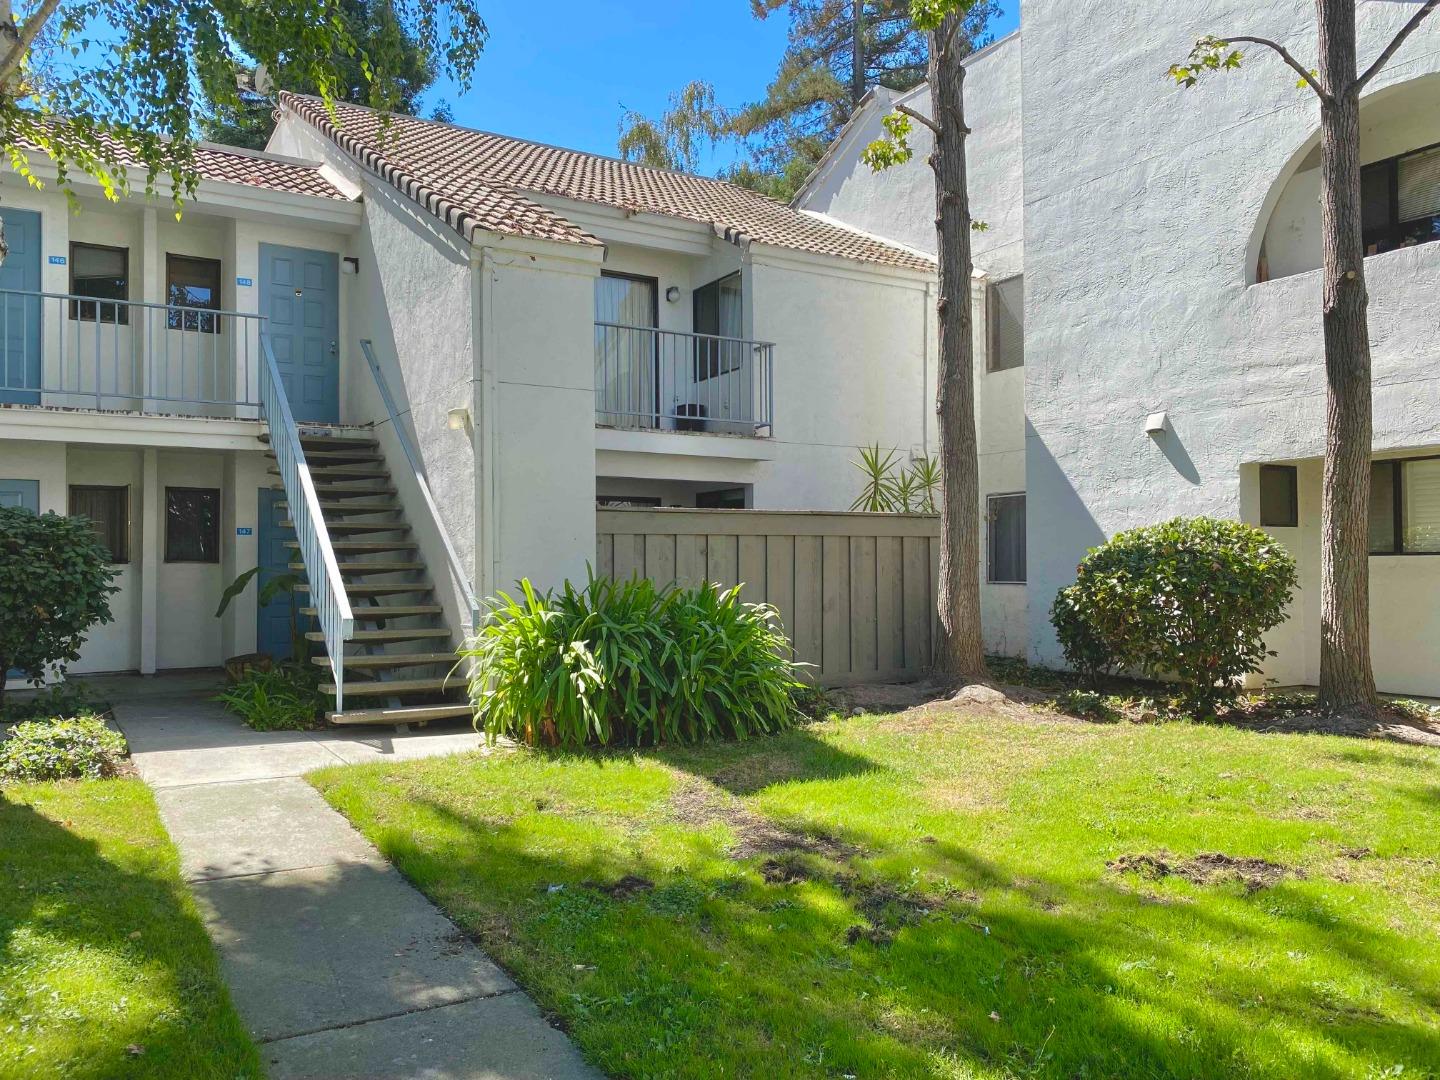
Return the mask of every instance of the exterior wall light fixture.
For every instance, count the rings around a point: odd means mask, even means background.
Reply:
[[[678,301],[681,291],[679,287],[672,285],[667,288],[665,292],[665,297],[667,302],[674,303]]]

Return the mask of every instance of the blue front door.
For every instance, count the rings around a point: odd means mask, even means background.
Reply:
[[[41,299],[37,296],[21,296],[8,293],[0,294],[0,403],[39,404],[41,379],[41,336],[42,318]],[[0,268],[0,289],[37,293],[41,286],[41,256],[40,215],[35,212],[0,207],[9,252]]]
[[[278,505],[286,500],[284,490],[261,489],[259,493],[259,522],[258,545],[260,572],[257,576],[257,591],[276,576],[292,573],[288,563],[301,560],[297,549],[284,547],[286,541],[294,541],[294,529],[280,524],[288,518],[288,511]],[[308,617],[298,615],[298,609],[309,605],[309,593],[300,592],[292,595],[280,593],[269,604],[258,606],[257,651],[268,653],[277,659],[289,659],[292,652],[292,601],[297,612],[297,626],[302,632],[312,628]]]
[[[33,480],[0,479],[0,508],[22,508],[38,515],[39,509],[39,481]],[[13,669],[6,673],[0,673],[0,677],[23,678],[23,673]]]
[[[268,328],[282,382],[296,421],[338,423],[339,351],[338,256],[334,253],[260,244],[261,313],[269,318]]]

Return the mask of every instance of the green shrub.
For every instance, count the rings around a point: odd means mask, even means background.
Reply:
[[[15,723],[26,720],[41,719],[47,720],[103,711],[103,707],[96,707],[87,688],[83,684],[71,681],[56,684],[23,699],[10,697],[0,707],[0,722]]]
[[[118,590],[110,584],[114,574],[108,553],[85,518],[32,514],[28,509],[0,508],[0,674],[12,668],[20,670],[28,681],[39,687],[48,668],[63,671],[65,663],[76,660],[86,632],[94,625],[111,621],[108,598]],[[0,678],[0,706],[4,705],[4,682]]]
[[[92,714],[81,714],[74,717],[25,722],[14,725],[0,745],[0,779],[13,782],[27,782],[87,778],[93,779],[113,776],[127,751],[126,743],[121,735],[107,726],[103,718]]]
[[[283,665],[267,671],[252,669],[239,680],[221,692],[217,698],[226,708],[240,716],[246,725],[256,731],[303,730],[316,727],[326,700],[319,690],[319,677],[299,665]]]
[[[532,745],[649,745],[687,743],[778,731],[798,720],[791,696],[799,682],[773,607],[742,603],[738,588],[725,589],[709,584],[694,589],[663,588],[643,578],[620,582],[592,576],[583,589],[568,582],[560,593],[537,594],[528,580],[520,581],[521,599],[502,594],[488,603],[490,619],[460,653],[475,660],[470,687],[477,723],[489,736],[509,736]]]
[[[1185,706],[1206,716],[1234,696],[1240,676],[1258,670],[1266,655],[1263,634],[1281,622],[1297,577],[1294,558],[1268,534],[1239,522],[1202,518],[1182,518],[1125,532],[1089,552],[1080,565],[1075,584],[1059,591],[1050,615],[1068,662],[1079,670],[1093,672],[1118,667],[1154,677],[1179,677]]]

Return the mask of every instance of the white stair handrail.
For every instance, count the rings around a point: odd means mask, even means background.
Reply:
[[[422,461],[401,423],[395,402],[380,367],[371,340],[361,339],[360,345],[376,383],[393,429],[415,477],[427,510],[439,533],[451,575],[470,610],[470,630],[472,634],[478,631],[480,622],[480,605],[442,517],[427,481]]]
[[[287,400],[267,329],[260,333],[263,360],[259,379],[262,411],[270,429],[271,445],[283,484],[302,559],[309,580],[312,603],[316,610],[334,680],[337,712],[343,711],[344,675],[344,644],[354,636],[354,619],[312,477],[301,446],[299,431]]]

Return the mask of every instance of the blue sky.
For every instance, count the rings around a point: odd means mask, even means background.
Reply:
[[[669,93],[696,78],[713,83],[720,103],[734,107],[760,96],[774,71],[785,44],[786,22],[783,12],[763,21],[751,17],[748,0],[552,0],[547,4],[505,1],[482,6],[491,34],[469,90],[461,96],[453,85],[437,84],[427,97],[428,106],[445,97],[459,124],[602,154],[614,154],[619,120],[626,107],[653,116],[664,110]],[[1000,37],[1016,27],[1019,0],[1010,0],[992,32]],[[721,148],[706,164],[707,172],[735,157],[733,148]]]

